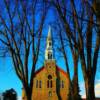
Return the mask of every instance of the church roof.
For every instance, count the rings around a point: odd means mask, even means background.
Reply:
[[[61,67],[56,66],[56,70],[59,72],[60,72],[66,76],[67,77],[68,77],[67,72],[66,72],[60,68]],[[44,66],[42,67],[35,72],[35,76],[36,75],[42,71],[46,69],[45,68]]]

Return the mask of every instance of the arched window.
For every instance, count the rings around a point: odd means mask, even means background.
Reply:
[[[40,79],[39,84],[39,88],[42,88],[42,81]]]
[[[48,75],[47,86],[47,88],[52,88],[52,76],[50,75]]]
[[[49,46],[53,45],[51,44],[53,43],[49,42]]]
[[[48,75],[48,79],[51,80],[52,78],[52,76],[50,75]]]
[[[36,80],[36,88],[38,88],[38,80]]]
[[[52,53],[48,53],[48,59],[52,59]]]

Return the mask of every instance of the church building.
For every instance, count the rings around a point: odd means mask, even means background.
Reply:
[[[52,40],[51,29],[49,26],[49,29],[46,43],[45,58],[44,64],[43,67],[42,67],[38,70],[35,72],[35,78],[33,79],[34,85],[33,84],[32,100],[68,100],[69,90],[69,82],[67,74],[67,72],[66,72],[59,67],[57,66],[56,61],[54,58],[53,53]],[[22,100],[26,100],[25,97],[24,93],[23,95],[22,93]]]

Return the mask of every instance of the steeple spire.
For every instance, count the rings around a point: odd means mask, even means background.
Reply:
[[[46,37],[51,39],[51,27],[49,25],[48,36],[49,37]]]
[[[53,59],[53,55],[52,44],[52,40],[51,31],[51,27],[49,26],[48,34],[46,44],[45,56],[45,60],[52,60]]]

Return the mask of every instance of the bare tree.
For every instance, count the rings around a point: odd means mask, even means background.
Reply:
[[[95,77],[97,68],[98,60],[98,55],[100,47],[100,27],[99,22],[100,20],[98,7],[98,3],[94,1],[95,2],[91,2],[82,0],[82,1],[77,3],[73,0],[70,0],[69,2],[62,0],[64,1],[56,0],[58,1],[53,1],[51,2],[54,6],[56,9],[58,15],[61,21],[61,22],[65,29],[66,33],[67,36],[69,41],[72,53],[74,59],[74,63],[77,62],[77,58],[76,54],[78,54],[80,58],[82,70],[84,78],[85,83],[86,95],[87,100],[95,100],[95,93],[94,89],[95,81]],[[73,66],[76,67],[74,74],[75,73],[77,72],[77,63]],[[69,22],[69,20],[68,16],[70,16],[71,19],[73,19],[73,21]],[[66,5],[68,2],[70,5],[70,7]],[[93,41],[94,40],[96,41],[95,45]],[[94,20],[97,19],[97,22]],[[65,47],[62,44],[63,48]],[[93,10],[92,8],[94,8],[94,12]],[[78,5],[79,3],[79,7]],[[94,17],[95,15],[95,19]]]
[[[64,58],[67,71],[68,77],[70,84],[69,91],[70,89],[69,94],[69,100],[71,99],[74,100],[74,99],[79,100],[81,99],[79,92],[78,77],[78,68],[79,54],[77,48],[76,50],[76,45],[74,45],[72,39],[72,34],[74,39],[75,39],[76,42],[77,40],[76,26],[74,24],[73,27],[74,31],[72,33],[72,31],[69,24],[71,23],[67,23],[66,20],[65,21],[67,14],[66,16],[67,11],[66,4],[68,2],[64,1],[66,2],[62,1],[63,2],[58,1],[54,1],[53,3],[53,1],[49,3],[53,4],[53,6],[57,9],[58,17],[60,16],[60,23],[57,23],[59,27],[58,29],[60,29],[58,33],[58,34],[60,38],[61,48],[59,48],[61,53],[62,53]],[[68,60],[69,55],[67,53],[66,48],[67,48],[66,44],[68,44],[70,49],[72,53],[73,65],[74,65],[73,69],[74,67],[74,71],[73,80],[71,80],[70,70],[69,70],[70,68]],[[73,24],[74,23],[74,19],[71,17],[72,18],[68,20],[72,20]],[[59,24],[63,24],[62,23],[64,24],[60,26]],[[64,25],[64,28],[61,28],[61,26],[63,27]],[[63,20],[64,22],[64,23],[62,22]],[[64,34],[65,32],[65,36]]]
[[[63,55],[63,56],[65,63],[67,71],[68,77],[70,83],[69,92],[69,100],[72,99],[72,100],[76,99],[77,100],[81,100],[81,98],[79,92],[78,76],[78,67],[79,55],[78,50],[75,49],[75,47],[72,42],[70,36],[69,39],[67,35],[66,34],[66,30],[65,32],[63,28],[61,28],[60,23],[57,23],[56,27],[58,24],[58,30],[57,28],[55,29],[60,31],[57,31],[59,36],[59,40],[61,45],[58,49]],[[70,66],[68,58],[70,56],[72,56],[73,61],[73,65],[74,73],[73,78],[71,81],[70,68],[71,67],[73,66]],[[69,55],[67,52],[68,47],[69,47],[72,53],[72,54]],[[75,35],[76,37],[76,34]]]
[[[2,4],[4,10],[0,9],[0,11],[3,11],[0,14],[0,40],[2,44],[1,45],[5,50],[6,52],[4,53],[10,56],[11,56],[12,60],[15,70],[16,74],[22,83],[27,99],[27,100],[31,100],[33,85],[33,80],[36,66],[39,56],[40,51],[40,47],[42,32],[45,21],[46,14],[47,10],[47,6],[44,2],[43,0],[12,0],[3,0]],[[32,63],[31,66],[29,66],[30,64],[28,63]],[[28,60],[30,59],[31,61]]]

